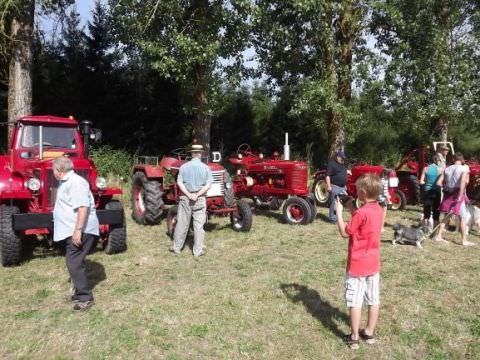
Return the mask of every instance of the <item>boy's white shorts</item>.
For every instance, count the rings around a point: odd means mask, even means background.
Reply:
[[[347,307],[362,307],[364,302],[368,305],[379,305],[380,303],[379,291],[380,283],[380,274],[378,273],[363,277],[354,277],[347,273],[345,280],[345,299]]]

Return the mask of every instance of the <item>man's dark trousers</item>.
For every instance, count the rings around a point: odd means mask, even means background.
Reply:
[[[86,271],[85,258],[96,241],[97,236],[83,233],[80,247],[75,246],[72,242],[72,238],[70,237],[66,239],[66,264],[76,293],[73,296],[73,300],[77,300],[83,302],[93,300],[92,290],[87,277]]]

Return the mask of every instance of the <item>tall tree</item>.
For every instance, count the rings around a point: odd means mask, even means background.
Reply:
[[[476,85],[474,72],[476,55],[480,49],[478,41],[471,33],[474,28],[475,10],[479,1],[461,0],[427,0],[423,1],[405,0],[381,0],[374,3],[372,22],[372,28],[378,40],[378,44],[390,59],[385,71],[385,81],[388,102],[395,111],[402,116],[402,121],[416,132],[427,128],[427,133],[433,131],[438,139],[447,140],[449,125],[467,117],[473,120],[472,106],[476,101],[472,86]]]
[[[303,90],[297,101],[297,112],[315,114],[319,125],[327,124],[329,145],[329,155],[332,157],[338,149],[343,148],[345,141],[344,135],[345,121],[349,115],[348,111],[351,98],[352,80],[353,50],[363,41],[361,35],[365,19],[366,7],[363,2],[348,0],[335,1],[325,0],[317,0],[302,2],[292,0],[282,1],[258,0],[254,18],[255,39],[254,43],[261,62],[261,68],[278,86],[295,83],[302,84]]]
[[[9,68],[8,107],[8,121],[9,125],[8,136],[8,145],[10,148],[10,143],[12,139],[13,125],[16,118],[23,115],[28,115],[32,113],[32,78],[33,56],[33,27],[35,3],[34,0],[19,0],[16,5],[16,10],[12,17],[10,27],[11,48]]]
[[[110,0],[115,26],[124,43],[135,46],[148,56],[150,65],[162,76],[175,79],[181,84],[185,95],[186,108],[193,116],[193,137],[209,149],[210,143],[211,118],[216,109],[216,98],[221,75],[225,75],[231,79],[238,79],[236,75],[242,64],[242,52],[246,46],[248,38],[248,20],[250,0],[191,0],[187,1],[167,0],[146,0],[141,2],[133,0]]]

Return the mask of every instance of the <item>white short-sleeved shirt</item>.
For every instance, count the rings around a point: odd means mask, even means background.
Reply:
[[[469,173],[469,169],[468,165],[454,164],[446,168],[444,173],[445,179],[445,187],[450,190],[452,190],[459,189],[461,184],[461,180],[463,173]]]
[[[88,207],[88,213],[87,220],[82,232],[99,236],[99,223],[96,215],[95,202],[87,181],[72,170],[65,175],[60,182],[57,192],[55,205],[53,213],[54,227],[54,241],[60,241],[72,236],[75,229],[77,218],[77,209],[80,207]]]

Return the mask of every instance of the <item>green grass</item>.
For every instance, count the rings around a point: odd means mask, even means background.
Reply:
[[[19,267],[0,269],[0,320],[0,359],[345,359],[478,359],[480,355],[480,289],[478,282],[480,263],[480,239],[474,234],[471,239],[479,246],[466,249],[452,242],[448,245],[426,241],[422,250],[406,245],[391,246],[392,232],[390,226],[382,236],[382,267],[381,310],[377,333],[378,344],[369,348],[364,343],[356,353],[346,349],[339,337],[349,331],[347,311],[343,301],[343,284],[347,242],[337,234],[336,227],[323,221],[326,209],[319,209],[320,213],[313,224],[306,226],[290,226],[279,222],[280,212],[256,214],[251,233],[237,233],[231,230],[227,218],[212,218],[207,238],[207,256],[195,260],[188,247],[177,257],[167,252],[170,244],[165,232],[165,223],[151,227],[140,226],[128,220],[128,252],[109,257],[99,249],[88,257],[89,274],[95,284],[96,305],[85,313],[73,313],[67,300],[68,278],[63,257],[55,255],[54,251],[37,248],[32,257]],[[387,222],[414,223],[420,214],[418,207],[404,212],[389,212]],[[454,241],[458,235],[449,232],[446,237]]]

